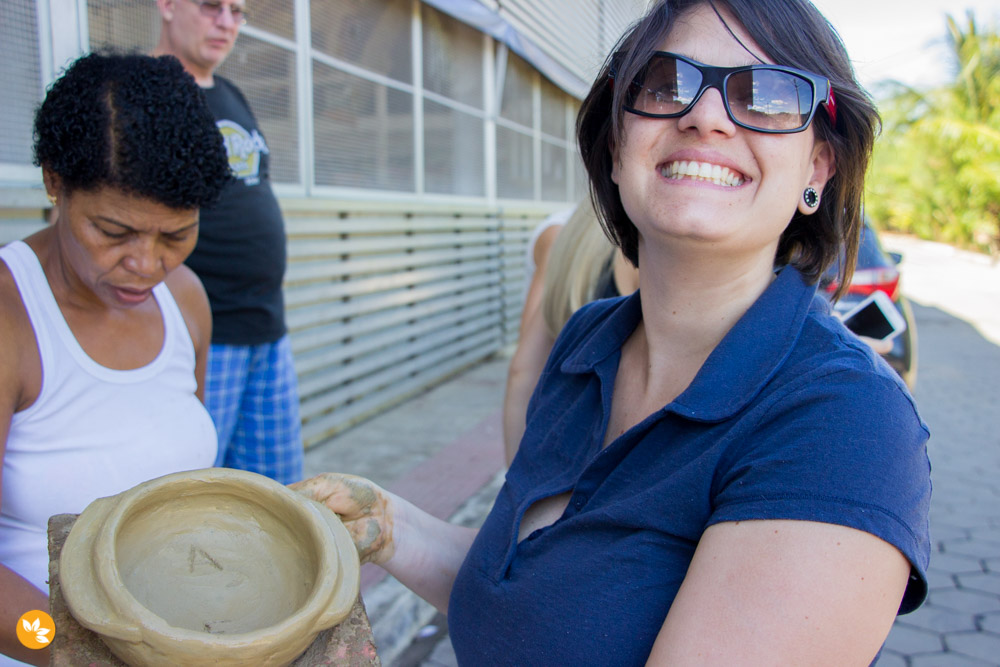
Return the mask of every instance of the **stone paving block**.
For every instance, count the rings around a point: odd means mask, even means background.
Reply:
[[[937,654],[916,656],[910,657],[910,667],[996,667],[996,663],[977,659],[960,655],[951,652]]]
[[[974,590],[995,595],[1000,596],[1000,573],[985,573],[981,574],[971,574],[955,575],[960,588]]]
[[[933,508],[935,512],[942,509],[957,510],[978,517],[994,517],[997,513],[992,492],[993,484],[981,479],[966,479],[952,479],[953,487],[943,487],[939,484],[934,486],[934,494],[940,493],[939,501],[946,501],[943,505],[939,504]]]
[[[982,632],[972,632],[968,633],[950,633],[945,636],[945,642],[949,650],[985,661],[996,663],[1000,658],[1000,636]]]
[[[884,644],[885,648],[907,655],[936,652],[942,650],[944,646],[939,633],[898,624],[894,624]]]
[[[906,660],[902,655],[894,653],[884,648],[876,663],[877,667],[907,667],[908,664]]]
[[[1000,637],[1000,613],[992,613],[990,614],[986,614],[979,617],[979,626],[982,631],[991,633]]]
[[[979,614],[1000,611],[1000,596],[980,593],[976,591],[957,589],[955,590],[942,590],[929,593],[928,599],[936,606],[972,614]]]
[[[985,570],[981,562],[983,559],[956,554],[944,553],[936,553],[931,555],[929,568],[943,572],[952,574],[971,573],[979,573]]]
[[[897,617],[896,625],[900,624],[937,632],[969,631],[976,630],[975,615],[937,607],[931,604],[926,603],[913,613]]]
[[[955,540],[942,542],[938,545],[940,553],[945,553],[951,555],[965,556],[975,558],[980,560],[984,560],[996,557],[1000,554],[1000,544],[989,539],[979,538],[971,538],[964,540]]]
[[[969,530],[969,537],[974,539],[987,541],[1000,547],[1000,528],[989,526],[986,527]]]
[[[439,643],[425,662],[422,663],[423,667],[455,667],[457,664],[457,658],[450,640],[446,638]]]
[[[993,529],[989,527],[982,527],[970,530],[957,527],[946,524],[931,524],[930,535],[933,543],[937,544],[953,540],[959,540],[970,539],[972,531],[989,531]]]
[[[956,588],[957,586],[955,579],[955,575],[935,569],[929,569],[926,574],[928,582],[928,588],[931,590],[946,588]]]
[[[947,513],[937,512],[931,514],[931,524],[937,524],[946,523],[958,528],[973,529],[988,527],[993,525],[997,525],[998,520],[991,516],[977,516],[971,512],[967,513],[964,508],[957,508],[952,512]]]

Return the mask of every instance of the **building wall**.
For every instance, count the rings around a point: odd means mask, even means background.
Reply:
[[[305,441],[310,446],[514,342],[523,298],[525,243],[540,218],[577,202],[585,192],[572,132],[578,100],[540,72],[505,43],[420,0],[250,0],[250,19],[221,72],[247,93],[271,149],[272,178],[285,214],[289,241],[286,307],[300,383]],[[43,226],[45,200],[38,170],[30,165],[31,116],[45,86],[63,65],[84,50],[108,47],[149,50],[158,38],[159,21],[153,0],[3,0],[0,11],[0,68],[6,93],[0,137],[0,244]],[[504,3],[498,14],[584,82],[627,22],[641,11],[638,0],[522,0]],[[588,44],[586,60],[573,42]]]

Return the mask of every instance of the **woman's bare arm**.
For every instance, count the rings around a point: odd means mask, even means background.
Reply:
[[[49,602],[46,595],[22,577],[5,566],[0,565],[0,590],[4,591],[0,598],[0,652],[15,659],[35,665],[49,665],[49,649],[30,649],[22,645],[16,635],[17,622],[23,614],[33,610],[49,610]]]
[[[41,370],[37,354],[27,353],[34,345],[34,335],[15,284],[5,263],[0,262],[0,310],[6,315],[0,319],[0,358],[0,464],[4,458],[7,441],[14,413],[25,408],[36,398]],[[22,646],[16,637],[16,624],[21,615],[35,609],[48,610],[49,606],[47,596],[22,577],[5,566],[0,566],[0,652],[30,664],[47,665],[49,661],[49,649],[34,650]],[[38,377],[26,382],[25,374],[34,372],[32,364],[36,364]],[[0,491],[2,491],[2,466],[0,466]]]
[[[716,524],[705,531],[679,592],[656,639],[649,660],[649,665],[869,665],[890,631],[909,577],[910,567],[904,556],[893,546],[868,533],[838,525],[806,521],[760,520]]]
[[[533,257],[536,268],[526,295],[519,328],[519,341],[509,367],[503,407],[503,435],[505,456],[508,466],[516,453],[525,429],[525,416],[530,399],[555,340],[548,331],[541,308],[549,254],[562,225],[551,225],[540,234],[533,249]]]

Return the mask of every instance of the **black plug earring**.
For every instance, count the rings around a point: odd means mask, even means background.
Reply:
[[[803,201],[808,208],[815,208],[819,202],[819,194],[813,187],[808,187],[804,190],[803,197]]]

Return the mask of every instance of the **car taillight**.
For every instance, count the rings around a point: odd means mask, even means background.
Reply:
[[[893,267],[876,267],[878,268],[859,269],[854,272],[852,280],[847,292],[862,297],[867,296],[877,290],[885,292],[893,301],[898,295],[900,275],[898,270]],[[839,284],[835,279],[824,286],[826,292],[831,294],[836,291]]]
[[[874,268],[855,270],[851,283],[848,289],[848,293],[862,296],[866,296],[877,290],[885,292],[891,299],[896,300],[898,293],[900,275],[898,270],[893,267],[880,267]]]

